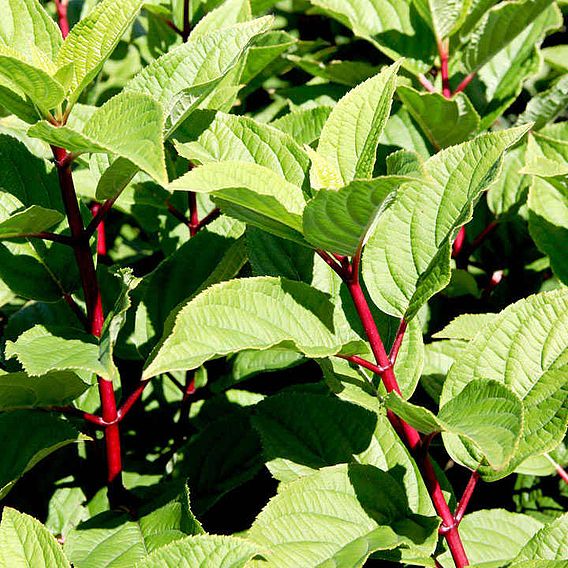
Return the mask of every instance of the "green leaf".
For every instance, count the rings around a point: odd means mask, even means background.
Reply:
[[[528,26],[548,7],[552,4],[552,0],[512,0],[514,1],[500,3],[492,7],[480,20],[467,38],[467,42],[463,52],[462,60],[468,72],[472,72],[476,70],[488,61],[508,44]]]
[[[65,148],[72,152],[98,152],[114,154],[129,160],[161,184],[168,184],[163,145],[163,129],[164,117],[161,105],[150,97],[142,94],[122,92],[111,99],[93,113],[80,131],[68,126],[55,127],[45,121],[32,126],[28,132],[30,136],[39,138],[53,145]]]
[[[470,340],[474,338],[477,333],[485,328],[489,324],[494,321],[496,314],[490,313],[483,313],[481,314],[462,314],[456,317],[440,331],[432,335],[432,339],[447,339]]]
[[[146,365],[143,376],[148,378],[167,371],[191,369],[197,367],[207,360],[246,349],[265,349],[280,345],[294,348],[310,357],[322,357],[338,352],[341,347],[333,334],[332,320],[333,307],[324,294],[304,284],[276,278],[261,277],[229,281],[212,286],[194,298],[179,311],[174,321],[170,321],[161,343],[155,350]]]
[[[362,247],[374,225],[393,200],[399,187],[411,178],[399,176],[387,176],[368,180],[356,180],[337,190],[320,190],[304,209],[303,228],[306,239],[315,247],[345,255],[355,255],[357,250]]]
[[[190,41],[193,41],[199,37],[226,27],[239,23],[247,21],[251,19],[251,9],[249,0],[226,0],[225,2],[205,15],[191,31]]]
[[[436,531],[437,521],[433,518],[414,514],[409,507],[406,494],[395,469],[385,471],[369,465],[352,464],[332,466],[284,485],[276,496],[272,498],[257,518],[248,533],[248,537],[264,548],[272,566],[283,567],[306,565],[315,566],[335,566],[339,568],[350,568],[363,566],[370,554],[376,551],[393,549],[403,546],[423,547],[425,555],[432,552],[432,540],[428,537]]]
[[[552,269],[554,273],[563,283],[568,284],[568,192],[557,185],[546,180],[535,177],[530,188],[528,197],[529,229],[530,234],[538,248],[549,256]]]
[[[305,197],[300,187],[293,185],[267,167],[248,162],[227,162],[212,162],[193,169],[181,177],[170,183],[169,189],[175,190],[211,193],[213,198],[225,213],[279,236],[305,244],[302,234],[302,213],[305,206]]]
[[[522,124],[533,123],[532,130],[538,130],[544,126],[549,122],[553,122],[566,108],[568,104],[568,73],[556,81],[550,89],[538,94],[529,101],[525,110],[519,117],[517,123]]]
[[[151,553],[173,542],[182,539],[188,535],[204,532],[189,509],[189,494],[186,488],[178,497],[160,506],[159,500],[152,508],[147,504],[140,512],[137,519],[133,520],[125,513],[104,512],[79,525],[68,534],[65,543],[65,552],[76,568],[129,568],[147,559]]]
[[[558,178],[563,179],[568,173],[568,141],[566,138],[566,134],[562,132],[548,133],[547,134],[533,133],[529,136],[526,154],[526,164],[521,173],[529,174],[539,176],[545,178]]]
[[[547,47],[541,50],[545,62],[552,67],[562,72],[568,72],[568,45],[555,45],[553,46]]]
[[[259,123],[250,118],[217,112],[211,122],[195,141],[184,143],[180,142],[175,144],[178,153],[189,160],[197,160],[201,163],[232,161],[251,162],[269,168],[294,185],[303,186],[309,166],[309,159],[301,147],[289,136],[271,126]],[[210,120],[211,113],[195,113],[188,127],[200,128],[199,119],[201,115],[206,121]],[[184,124],[183,133],[193,139],[192,132],[188,132]],[[178,129],[176,137],[180,135],[182,129]]]
[[[26,62],[18,52],[0,45],[0,84],[12,91],[18,96],[22,98],[28,97],[41,111],[45,115],[63,101],[65,95],[63,86],[45,70]]]
[[[421,432],[428,434],[443,431],[466,438],[476,446],[492,468],[498,471],[504,468],[513,456],[519,440],[523,424],[523,408],[520,400],[510,389],[496,381],[474,380],[467,384],[459,394],[441,406],[437,416],[424,407],[414,405],[404,400],[397,393],[390,393],[386,399],[386,406],[403,419]]]
[[[321,9],[327,14],[352,30],[355,35],[367,40],[393,60],[397,60],[401,57],[405,58],[403,65],[412,72],[426,72],[433,66],[436,53],[436,42],[429,25],[415,11],[414,3],[410,3],[404,0],[389,0],[385,3],[375,1],[365,2],[361,0],[310,0],[313,5]]]
[[[89,512],[86,506],[87,499],[81,487],[77,486],[67,487],[66,483],[70,478],[65,478],[61,484],[62,486],[55,489],[49,500],[48,513],[45,525],[52,534],[66,538],[68,533],[80,523],[88,518]]]
[[[43,375],[53,370],[61,371],[68,370],[84,371],[102,376],[110,379],[118,373],[114,365],[105,367],[99,359],[99,347],[96,339],[90,335],[81,331],[55,327],[47,328],[42,325],[37,325],[21,334],[15,342],[9,341],[6,345],[6,358],[16,357],[28,374],[32,376],[38,376]]]
[[[467,96],[461,92],[449,99],[438,93],[421,93],[412,88],[401,86],[396,90],[405,106],[435,147],[442,148],[462,142],[478,130],[480,122],[479,116]]]
[[[37,0],[4,0],[2,4],[2,17],[0,21],[0,43],[18,50],[23,56],[32,58],[37,51],[53,61],[62,43],[61,33],[57,25]]]
[[[506,475],[529,456],[541,454],[555,448],[562,440],[566,432],[568,420],[568,409],[566,402],[568,395],[566,376],[568,347],[566,329],[568,322],[568,291],[564,288],[554,291],[531,296],[508,307],[499,314],[468,344],[451,369],[445,383],[441,398],[442,406],[459,395],[472,380],[485,379],[498,381],[509,387],[522,401],[524,409],[524,425],[519,444],[506,470],[494,475],[483,466],[479,470],[489,480],[498,479]],[[473,469],[477,467],[479,460],[475,453],[467,450],[454,438],[444,435],[445,446],[454,459]]]
[[[57,53],[56,64],[60,69],[70,64],[72,65],[72,74],[67,95],[70,105],[74,104],[85,87],[93,80],[112,53],[122,37],[134,20],[143,3],[143,0],[104,0],[95,6],[90,13],[73,27]]]
[[[510,512],[501,509],[480,510],[465,516],[460,525],[460,534],[471,565],[491,566],[498,567],[513,559],[526,542],[542,527],[542,523],[529,516]],[[454,566],[451,555],[448,551],[437,558],[443,568],[450,568]]]
[[[441,40],[448,37],[457,31],[463,22],[464,22],[471,4],[471,0],[418,0],[415,4],[425,21],[430,23],[437,39]]]
[[[9,373],[0,375],[0,411],[14,410],[20,408],[31,408],[47,406],[56,406],[65,405],[71,402],[84,392],[88,387],[75,373],[64,371],[54,371],[38,377],[30,377],[21,372]]]
[[[45,231],[62,221],[64,217],[60,212],[35,205],[32,205],[24,210],[15,213],[6,219],[0,222],[0,239],[12,239],[22,234]]]
[[[226,568],[244,568],[248,561],[258,554],[261,550],[259,546],[248,540],[231,536],[211,535],[207,534],[189,537],[171,544],[153,553],[146,559],[136,564],[136,568],[160,568],[164,566],[177,566],[181,568],[189,568],[195,566],[216,566]]]
[[[378,74],[357,86],[344,96],[332,110],[322,130],[317,150],[318,155],[329,162],[345,184],[356,178],[372,178],[378,143],[390,112],[396,81],[396,75],[400,66],[399,62],[386,68]]]
[[[568,514],[565,514],[546,525],[542,528],[524,545],[515,559],[515,563],[519,561],[528,560],[566,560],[568,557]]]
[[[503,153],[527,131],[527,126],[482,135],[471,141],[443,150],[424,163],[428,178],[408,183],[399,189],[394,203],[381,217],[369,239],[363,255],[363,273],[368,290],[373,300],[381,310],[389,314],[410,320],[430,297],[445,287],[450,282],[450,262],[451,244],[459,228],[472,218],[473,207],[482,193],[497,177]]]
[[[327,63],[318,60],[311,57],[302,57],[290,55],[286,58],[291,61],[303,70],[315,77],[319,77],[329,81],[353,87],[366,80],[377,73],[378,68],[362,61],[345,61],[333,60]]]
[[[319,106],[311,108],[295,110],[271,122],[270,125],[288,134],[300,145],[310,145],[318,139],[322,129],[331,111],[331,107],[325,106]]]
[[[28,410],[16,410],[16,411],[0,413],[0,443],[3,453],[3,458],[0,462],[0,500],[5,496],[20,477],[44,458],[58,449],[78,440],[80,434],[66,421],[47,413]]]
[[[196,106],[207,96],[217,83],[235,67],[252,40],[269,29],[272,23],[272,17],[264,17],[213,32],[189,41],[170,51],[146,67],[125,86],[126,91],[144,93],[153,97],[162,104],[168,118],[166,126],[170,135]],[[198,93],[187,100],[183,95],[189,89]]]
[[[53,568],[70,568],[70,564],[67,560],[60,546],[55,539],[43,525],[33,517],[19,512],[9,507],[4,507],[0,527],[0,565],[16,567]]]

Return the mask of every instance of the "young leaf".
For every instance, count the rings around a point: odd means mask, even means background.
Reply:
[[[19,512],[9,507],[4,507],[2,515],[2,520],[0,524],[0,566],[32,566],[36,568],[70,568],[70,564],[65,557],[61,547],[45,527],[33,517]]]
[[[438,41],[448,37],[457,31],[466,18],[472,0],[419,0],[415,4],[425,21],[430,23]]]
[[[567,365],[566,355],[568,347],[565,330],[567,323],[568,292],[564,287],[556,291],[531,296],[506,308],[469,343],[448,374],[441,397],[441,406],[457,397],[472,380],[483,378],[501,382],[509,387],[521,399],[524,409],[524,425],[518,447],[506,469],[497,474],[493,474],[482,466],[480,470],[488,480],[501,478],[530,456],[540,454],[553,449],[562,441],[566,431],[568,418],[566,373]],[[473,468],[477,467],[478,458],[468,451],[454,438],[450,439],[444,434],[445,445],[454,459]]]
[[[315,247],[345,255],[353,255],[364,243],[374,224],[394,199],[398,187],[412,179],[400,176],[386,176],[368,180],[356,180],[337,190],[320,190],[313,199],[309,201],[304,211],[303,222],[304,237]]]
[[[523,408],[520,400],[510,389],[496,381],[474,380],[469,383],[457,396],[442,405],[437,416],[424,407],[414,405],[404,400],[397,393],[390,393],[386,400],[387,407],[421,432],[429,434],[441,431],[464,437],[474,444],[489,463],[492,469],[499,470],[504,468],[510,460],[516,449],[523,425]]]
[[[449,99],[438,93],[421,93],[412,88],[401,86],[396,90],[405,106],[435,147],[442,148],[463,142],[478,130],[480,122],[479,116],[467,96],[461,92]]]
[[[55,22],[44,9],[38,0],[8,0],[2,3],[2,17],[0,21],[0,43],[18,50],[22,56],[32,58],[35,51],[39,51],[53,61],[62,43],[61,33]]]
[[[310,0],[313,5],[321,9],[331,17],[353,30],[354,34],[370,42],[389,57],[397,61],[401,56],[405,58],[403,65],[413,73],[426,72],[433,66],[436,53],[435,49],[436,43],[430,27],[415,11],[414,3],[410,3],[404,0],[388,0],[385,6],[375,1],[370,3],[359,0]]]
[[[424,167],[429,177],[424,180],[410,182],[401,187],[393,204],[380,219],[369,239],[363,255],[363,273],[370,295],[379,308],[389,314],[410,320],[431,296],[446,286],[450,280],[450,255],[451,243],[460,226],[471,219],[474,206],[481,194],[497,176],[503,152],[527,132],[527,127],[519,127],[482,135],[471,141],[443,150],[425,162]]]
[[[476,70],[488,61],[527,27],[548,7],[552,4],[552,0],[514,0],[509,2],[500,3],[492,7],[479,21],[469,36],[463,54],[463,61],[467,71],[471,72]]]
[[[144,560],[136,564],[136,568],[160,568],[164,566],[221,566],[225,568],[244,568],[248,561],[261,552],[261,548],[251,541],[231,536],[212,535],[208,534],[188,537],[164,547],[150,555]]]
[[[252,40],[257,36],[269,29],[272,23],[272,18],[264,17],[216,31],[189,41],[164,55],[145,68],[125,86],[125,91],[149,94],[160,102],[166,111],[167,121],[167,134],[170,135],[226,74],[234,68]],[[185,99],[182,94],[189,89],[197,90],[197,94]],[[172,112],[176,116],[172,121]]]
[[[218,30],[238,23],[245,22],[251,19],[251,8],[249,0],[226,0],[226,1],[208,13],[198,23],[191,32],[189,40],[193,41],[199,37]]]
[[[189,160],[196,160],[201,163],[231,161],[252,162],[269,168],[292,184],[302,187],[309,167],[309,160],[305,152],[291,137],[272,127],[255,121],[247,117],[217,112],[211,122],[195,141],[185,143],[181,142],[175,144],[178,153]],[[210,120],[211,113],[195,113],[190,124],[186,123],[177,131],[176,138],[182,134],[192,139],[196,139],[190,129],[201,126],[199,120],[200,116],[206,121]]]
[[[107,58],[111,55],[121,38],[134,20],[144,0],[104,0],[95,6],[90,13],[73,27],[57,53],[56,64],[60,69],[71,63],[72,74],[67,95],[69,104],[73,105],[77,100],[84,89],[97,75]]]
[[[28,233],[45,231],[62,221],[64,217],[59,211],[48,209],[37,205],[33,205],[23,210],[16,212],[6,219],[0,222],[0,240],[5,239],[12,239],[20,235]]]
[[[163,146],[163,130],[164,118],[162,106],[149,96],[136,93],[121,92],[95,111],[80,130],[67,126],[55,127],[45,121],[37,124],[29,129],[29,135],[39,138],[53,145],[62,147],[72,152],[98,152],[115,154],[127,159],[144,171],[162,185],[168,184]]]
[[[48,413],[28,410],[18,410],[10,412],[0,413],[0,443],[3,453],[3,458],[0,462],[0,500],[5,496],[20,477],[44,458],[58,449],[78,440],[80,435],[69,423]]]
[[[332,110],[321,132],[317,152],[320,156],[330,163],[345,185],[356,178],[372,178],[378,142],[390,112],[396,81],[396,75],[400,66],[399,62],[386,68],[378,74],[357,86],[341,99]]]
[[[31,408],[49,406],[58,406],[70,403],[84,392],[88,387],[75,373],[66,371],[53,371],[44,375],[36,377],[30,377],[21,372],[9,373],[0,375],[0,412],[22,408]]]
[[[246,349],[264,349],[279,345],[291,346],[310,357],[321,357],[338,352],[341,348],[333,334],[333,306],[324,294],[304,284],[275,278],[262,277],[228,281],[212,286],[197,296],[179,311],[174,321],[170,321],[161,343],[154,351],[146,365],[143,376],[148,378],[167,371],[196,368],[207,360]]]
[[[433,542],[429,537],[436,530],[437,522],[434,518],[415,515],[409,508],[406,495],[400,480],[393,470],[384,471],[371,465],[351,464],[325,468],[311,475],[286,484],[268,504],[256,519],[247,535],[266,550],[272,566],[283,567],[306,565],[317,566],[328,563],[339,568],[361,567],[372,552],[407,546],[422,547],[425,554],[431,554]],[[294,518],[294,523],[287,522],[289,518]]]
[[[301,215],[305,206],[305,197],[300,187],[293,185],[267,167],[248,162],[212,162],[193,169],[181,177],[170,183],[169,189],[210,193],[225,213],[279,236],[304,244]]]

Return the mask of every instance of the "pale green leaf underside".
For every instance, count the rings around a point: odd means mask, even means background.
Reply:
[[[528,203],[528,209],[529,232],[535,243],[540,250],[549,256],[552,269],[555,274],[564,284],[568,284],[568,192],[547,180],[535,177],[529,190]]]
[[[193,568],[199,566],[208,566],[222,568],[243,568],[247,562],[261,551],[260,547],[255,543],[244,539],[230,536],[212,535],[207,534],[187,537],[161,548],[150,555],[144,560],[137,563],[135,568],[162,568],[166,566],[181,568]]]
[[[274,234],[304,244],[302,233],[302,213],[305,206],[305,197],[300,187],[293,185],[267,167],[248,162],[210,162],[194,169],[170,183],[169,189],[210,193],[226,213]]]
[[[9,507],[4,507],[0,529],[0,566],[20,568],[26,567],[41,568],[71,568],[65,556],[62,549],[53,536],[38,520],[26,514],[21,513]]]
[[[526,153],[526,165],[521,171],[522,173],[539,176],[545,178],[563,178],[568,175],[568,134],[559,129],[559,132],[554,131],[546,134],[533,133],[529,136]],[[563,124],[559,122],[559,126]]]
[[[99,359],[99,347],[95,339],[85,333],[79,332],[73,333],[73,338],[66,338],[67,333],[62,333],[63,337],[56,335],[41,325],[37,325],[18,336],[16,341],[7,342],[6,349],[6,358],[16,357],[28,374],[34,376],[43,375],[53,370],[62,371],[67,370],[84,371],[102,376],[111,379],[117,372],[112,363],[105,367]],[[57,329],[52,330],[57,333]]]
[[[515,562],[527,560],[552,560],[565,561],[568,557],[568,514],[565,514],[547,524],[536,533],[523,547],[515,559]]]
[[[397,90],[402,102],[430,140],[438,148],[442,148],[463,142],[479,129],[480,118],[465,93],[459,93],[448,99],[439,93],[421,93],[412,88],[400,86]]]
[[[23,210],[16,212],[6,219],[0,222],[0,239],[7,239],[17,237],[18,235],[35,232],[42,232],[52,227],[60,222],[64,217],[60,212],[42,207],[37,205],[33,205]]]
[[[319,138],[322,129],[331,111],[331,107],[327,106],[319,106],[312,108],[295,110],[271,122],[270,125],[288,134],[300,145],[311,144]]]
[[[355,180],[338,190],[320,190],[305,208],[303,216],[303,230],[306,238],[314,247],[346,255],[354,255],[381,214],[393,200],[398,187],[410,179],[402,176],[387,176],[368,180]]]
[[[177,102],[177,97],[185,90],[207,85],[217,82],[234,68],[243,53],[254,38],[269,29],[272,23],[272,17],[264,17],[252,21],[234,25],[196,38],[170,51],[146,67],[126,85],[125,90],[144,93],[153,97],[162,104],[168,116],[175,110],[176,120],[170,124],[168,129],[171,133],[186,115],[186,109],[174,109],[176,103],[184,106],[184,102]],[[194,107],[196,102],[193,96],[188,106]],[[204,91],[199,96],[201,100],[208,92]]]
[[[14,410],[20,408],[28,408],[65,405],[72,401],[85,391],[88,387],[75,373],[67,371],[54,371],[38,377],[30,377],[22,372],[9,373],[0,375],[0,411]]]
[[[96,5],[90,13],[73,27],[58,52],[56,62],[59,68],[72,64],[72,77],[69,84],[68,97],[69,101],[72,105],[78,98],[82,90],[93,80],[124,34],[135,18],[143,3],[143,0],[104,0]]]
[[[474,338],[476,334],[482,330],[495,319],[496,314],[490,313],[485,313],[481,314],[462,314],[456,317],[440,331],[431,336],[435,339],[447,339],[470,340]]]
[[[531,455],[537,455],[553,449],[561,442],[565,434],[568,420],[568,407],[566,403],[568,395],[568,289],[562,288],[555,291],[535,295],[511,305],[495,317],[467,346],[450,370],[442,391],[441,404],[453,399],[474,379],[488,379],[498,381],[506,385],[521,399],[524,409],[524,425],[518,447],[510,464],[497,478],[502,477]],[[446,445],[451,455],[461,463],[474,468],[478,461],[476,456],[470,454],[456,441],[445,438]],[[486,477],[493,478],[488,472]]]
[[[538,94],[530,100],[524,112],[518,117],[518,124],[534,123],[533,129],[537,130],[543,127],[549,122],[553,122],[558,115],[565,110],[568,104],[568,75],[563,75],[559,80],[555,82],[551,88],[543,92]]]
[[[0,20],[0,43],[18,50],[25,57],[32,57],[34,48],[38,50],[53,61],[62,43],[61,33],[54,19],[47,13],[38,0],[0,0],[0,12],[2,16]]]
[[[309,159],[301,147],[290,136],[271,126],[257,122],[247,117],[227,114],[219,112],[208,127],[196,141],[185,143],[176,143],[176,149],[180,155],[190,160],[197,160],[202,163],[229,161],[252,162],[269,168],[291,183],[300,187],[304,184],[309,165]]]
[[[167,181],[163,143],[163,131],[164,117],[161,105],[150,97],[142,94],[122,92],[97,109],[87,121],[81,131],[68,126],[55,127],[45,121],[39,123],[31,127],[28,132],[30,136],[39,138],[53,145],[65,148],[72,152],[99,152],[113,154],[127,159],[144,171],[159,183],[165,185]]]
[[[402,545],[421,545],[437,527],[437,521],[433,518],[414,515],[408,508],[403,487],[395,476],[372,466],[357,464],[327,467],[311,475],[286,484],[268,504],[256,519],[247,536],[265,549],[271,566],[286,568],[293,566],[321,566],[343,568],[361,567],[373,551],[394,549]]]
[[[460,393],[441,407],[437,416],[424,407],[416,406],[404,400],[398,395],[394,393],[389,394],[385,403],[392,411],[421,432],[428,434],[436,432],[445,432],[464,437],[473,442],[490,465],[492,469],[501,470],[511,458],[516,448],[523,425],[523,408],[520,400],[510,389],[496,381],[475,380],[470,382]]]
[[[147,378],[169,371],[195,368],[210,359],[247,349],[265,349],[279,345],[290,347],[310,357],[324,357],[338,352],[341,347],[333,332],[333,307],[327,296],[305,284],[277,278],[260,277],[229,281],[212,286],[197,296],[181,309],[167,327],[163,340],[150,357],[142,376]]]
[[[460,525],[460,534],[470,562],[473,566],[501,567],[514,559],[517,554],[521,549],[542,526],[541,522],[527,515],[509,512],[503,509],[488,509],[474,512],[465,516]],[[455,566],[449,551],[437,558],[443,568],[451,568]]]
[[[44,70],[25,61],[21,55],[0,45],[0,84],[15,92],[19,97],[27,97],[45,114],[63,101],[65,94],[61,84]]]
[[[238,23],[247,21],[251,19],[251,8],[249,0],[227,0],[220,5],[206,14],[197,24],[192,30],[189,38],[191,42],[199,37],[218,30]]]
[[[363,274],[371,297],[381,310],[389,314],[410,320],[430,297],[445,287],[450,282],[450,261],[451,243],[459,228],[471,219],[474,206],[481,194],[497,176],[501,159],[505,150],[516,142],[526,131],[528,127],[520,127],[482,135],[471,141],[445,149],[425,162],[427,178],[408,183],[401,187],[393,204],[381,217],[369,239],[363,255]]]
[[[372,177],[378,143],[385,124],[389,116],[396,83],[396,75],[400,66],[399,62],[386,68],[378,74],[357,86],[344,96],[332,110],[321,132],[317,152],[321,156],[333,167],[345,184],[356,178],[368,178]]]

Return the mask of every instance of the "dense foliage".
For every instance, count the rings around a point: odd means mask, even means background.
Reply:
[[[249,567],[465,566],[562,568],[568,560],[568,446],[568,112],[568,47],[563,42],[563,0],[173,0],[2,0],[0,19],[0,393],[0,566],[9,568]]]

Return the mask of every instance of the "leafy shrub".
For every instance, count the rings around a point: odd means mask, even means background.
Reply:
[[[0,493],[4,506],[0,530],[0,565],[35,567],[353,567],[371,565],[561,567],[568,557],[568,453],[565,442],[568,419],[568,122],[568,52],[561,42],[562,11],[553,0],[474,1],[376,0],[184,0],[57,0],[44,6],[36,0],[5,0],[0,25],[0,318],[3,339],[0,366]]]

